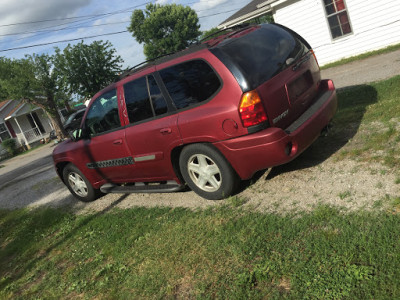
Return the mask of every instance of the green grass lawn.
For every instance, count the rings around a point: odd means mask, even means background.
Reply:
[[[310,214],[281,216],[251,212],[227,205],[221,208],[198,211],[165,208],[114,210],[109,213],[79,216],[53,209],[0,211],[1,246],[0,255],[0,299],[114,298],[133,299],[175,298],[276,299],[303,299],[307,298],[322,299],[394,299],[400,297],[400,218],[398,214],[362,212],[343,215],[333,208],[321,207]]]
[[[292,212],[285,216],[256,212],[242,206],[242,198],[227,199],[222,207],[195,211],[185,209],[153,208],[114,209],[90,215],[76,215],[66,209],[0,210],[0,299],[57,299],[61,298],[150,299],[168,298],[267,299],[400,299],[400,198],[387,196],[391,204],[388,210],[345,212],[336,208],[319,207],[310,213]],[[400,161],[399,143],[400,81],[400,76],[385,81],[349,88],[339,92],[339,106],[333,129],[328,137],[317,140],[307,155],[314,156],[330,153],[339,161],[344,158],[384,164],[390,172],[398,172]],[[398,176],[394,184],[400,184],[400,172]]]
[[[387,80],[371,84],[357,86],[345,89],[339,92],[338,96],[339,102],[339,106],[337,114],[334,120],[336,128],[333,133],[333,143],[344,137],[349,139],[347,143],[339,152],[339,156],[353,158],[366,161],[376,161],[394,169],[400,169],[400,75]]]

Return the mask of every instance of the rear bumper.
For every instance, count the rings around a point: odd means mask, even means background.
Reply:
[[[257,171],[289,162],[295,158],[311,145],[314,140],[318,138],[323,128],[332,120],[337,108],[337,99],[334,85],[331,80],[322,80],[320,86],[322,91],[315,103],[292,124],[284,130],[279,128],[268,128],[256,133],[220,142],[214,144],[227,159],[242,179],[250,179]]]

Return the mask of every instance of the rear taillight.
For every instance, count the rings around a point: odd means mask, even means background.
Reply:
[[[313,56],[319,68],[319,64],[315,54],[314,50],[311,49],[310,52]]]
[[[241,100],[239,108],[239,113],[244,127],[248,127],[259,124],[267,120],[267,116],[265,111],[261,100],[256,90],[252,90],[254,91],[247,92],[243,94]]]

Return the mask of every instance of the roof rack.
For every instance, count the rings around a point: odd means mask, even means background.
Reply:
[[[251,24],[249,23],[241,23],[243,24],[239,24],[229,27],[219,30],[203,38],[196,43],[200,43],[210,38],[211,37],[223,32],[230,30],[239,29],[247,27]]]
[[[127,69],[119,76],[120,78],[121,79],[126,77],[133,73],[135,71],[137,71],[138,67],[142,66],[145,67],[147,66],[145,65],[152,65],[149,63],[153,62],[158,59],[169,55],[174,54],[174,52],[172,53],[170,53],[159,56],[155,58],[144,61],[132,67]]]
[[[161,59],[162,58],[186,51],[187,50],[197,47],[202,44],[203,41],[219,33],[224,32],[230,30],[241,29],[245,29],[251,24],[247,23],[242,23],[244,24],[240,24],[220,30],[188,46],[187,48],[180,51],[164,54],[149,60],[144,61],[134,66],[123,71],[119,76],[119,80],[120,80],[132,74],[142,68],[140,68],[140,67],[144,68],[151,65],[156,61]]]
[[[195,50],[202,45],[197,44],[191,44],[186,48],[182,50],[165,54],[159,56],[149,60],[147,60],[130,68],[129,68],[122,72],[119,76],[119,80],[120,80],[136,72],[141,69],[155,64],[155,62],[160,63],[160,60],[169,56],[174,56],[184,55],[180,53],[183,53],[192,49]],[[166,59],[166,61],[168,60],[170,59]]]

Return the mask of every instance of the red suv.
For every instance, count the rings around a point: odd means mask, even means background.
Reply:
[[[321,80],[319,67],[313,51],[307,41],[291,30],[275,23],[240,28],[174,54],[161,58],[129,72],[120,79],[95,95],[90,103],[75,137],[58,145],[53,152],[54,163],[58,174],[74,196],[83,201],[95,200],[101,193],[168,192],[178,191],[187,185],[200,196],[209,199],[219,199],[233,195],[241,180],[250,179],[256,171],[289,162],[299,155],[317,138],[333,117],[337,107],[336,93],[332,80]]]

